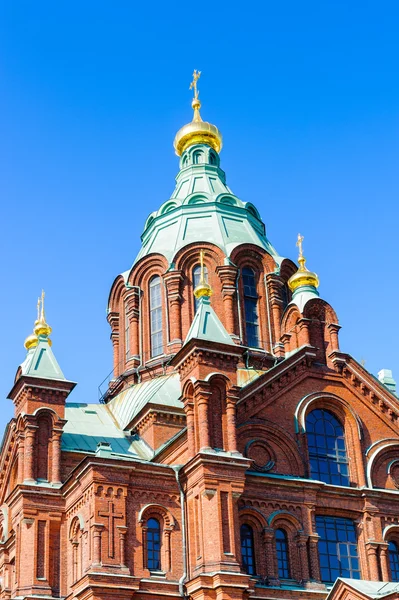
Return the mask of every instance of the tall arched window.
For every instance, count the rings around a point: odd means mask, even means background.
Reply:
[[[162,305],[161,284],[161,280],[159,276],[156,276],[151,279],[149,287],[150,295],[150,321],[151,343],[151,357],[160,356],[163,352],[163,342],[162,319]]]
[[[37,423],[38,427],[37,433],[36,476],[39,479],[48,481],[50,479],[49,474],[49,455],[50,439],[52,430],[50,417],[46,414],[39,416]]]
[[[193,286],[193,290],[197,287],[200,281],[201,275],[201,267],[200,265],[196,265],[193,269],[192,276]],[[208,271],[205,265],[204,268],[204,278],[207,283],[208,281]],[[194,307],[195,311],[197,311],[198,305],[198,300],[194,295]]]
[[[259,347],[259,329],[258,306],[258,299],[255,273],[251,268],[247,267],[243,269],[242,274],[244,290],[244,301],[245,321],[246,337],[247,345],[251,347]]]
[[[388,547],[389,557],[389,561],[391,573],[391,577],[392,581],[399,581],[399,552],[397,544],[393,541],[389,541]]]
[[[287,536],[285,531],[281,529],[277,529],[275,533],[276,549],[278,568],[279,579],[286,579],[290,578],[290,571],[289,558],[288,543]]]
[[[327,483],[338,485],[349,486],[349,474],[348,461],[343,427],[334,415],[328,411],[323,409],[315,409],[306,417],[306,427],[310,464],[310,470],[311,478],[323,481]]]
[[[147,568],[151,571],[156,571],[161,569],[160,550],[161,541],[160,538],[160,524],[158,520],[154,518],[150,518],[147,522],[147,546],[146,550],[147,556]]]
[[[252,528],[249,525],[245,524],[240,527],[241,545],[242,565],[243,569],[247,574],[251,575],[255,575],[256,571],[255,566],[254,541]]]
[[[125,306],[125,357],[127,361],[130,357],[130,327],[129,318],[127,312],[127,306]]]

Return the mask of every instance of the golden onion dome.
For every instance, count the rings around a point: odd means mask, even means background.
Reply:
[[[213,293],[213,291],[209,284],[204,280],[199,282],[194,291],[194,296],[198,299],[202,297],[210,297]]]
[[[52,333],[52,328],[43,320],[44,321],[40,321],[35,325],[34,329],[34,333],[38,336],[40,335],[44,336],[48,336]]]
[[[183,126],[177,133],[174,140],[174,147],[177,155],[181,156],[186,149],[191,146],[197,144],[205,144],[211,147],[218,153],[222,150],[222,135],[216,126],[210,123],[203,121],[200,115],[201,102],[198,97],[199,93],[197,87],[197,81],[202,73],[194,69],[193,77],[193,81],[190,86],[190,89],[194,89],[194,97],[192,101],[192,107],[194,111],[193,120],[189,123]]]
[[[38,344],[38,336],[33,333],[32,334],[28,336],[25,340],[24,345],[27,351],[28,350],[29,352],[30,349],[35,348]]]
[[[300,266],[295,274],[291,276],[288,281],[288,285],[293,293],[298,287],[306,286],[311,286],[317,288],[319,285],[319,280],[317,274],[308,270],[305,265],[306,263],[306,259],[303,254],[302,244],[304,237],[298,234],[297,246],[299,247],[299,254],[298,261]]]

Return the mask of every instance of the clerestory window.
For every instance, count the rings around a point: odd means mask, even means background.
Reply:
[[[160,524],[158,520],[154,518],[150,518],[147,522],[147,568],[151,571],[157,571],[161,570],[161,559],[160,548],[161,544],[160,529]]]
[[[255,272],[251,268],[247,267],[243,269],[242,274],[244,290],[244,301],[245,323],[246,336],[247,346],[256,348],[260,346],[259,335],[258,297]]]
[[[163,352],[163,342],[162,319],[162,304],[161,283],[161,279],[158,275],[151,279],[149,286],[150,304],[150,326],[151,348],[151,357],[155,357],[161,355]]]
[[[396,582],[399,581],[399,554],[398,545],[393,541],[389,541],[388,547],[389,559],[390,568],[391,574],[391,579]]]
[[[345,486],[349,486],[349,471],[344,432],[342,425],[334,415],[328,411],[323,409],[315,409],[306,417],[306,428],[310,465],[310,474],[312,479],[320,480],[326,483]]]
[[[275,533],[276,552],[277,556],[278,569],[279,579],[286,579],[290,578],[290,573],[289,556],[287,535],[285,531],[281,529],[277,529]]]

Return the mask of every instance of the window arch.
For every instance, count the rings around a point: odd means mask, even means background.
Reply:
[[[306,428],[310,465],[310,474],[311,478],[323,481],[330,484],[349,486],[349,470],[344,431],[343,427],[336,417],[330,412],[324,409],[315,409],[306,416]]]
[[[163,352],[163,341],[162,318],[162,305],[161,282],[160,276],[155,276],[150,280],[149,289],[150,319],[151,356],[154,357],[161,355]]]
[[[242,271],[243,284],[244,290],[244,301],[245,323],[247,345],[251,347],[259,347],[259,328],[258,305],[257,285],[255,271],[249,267],[245,267]]]
[[[282,529],[277,529],[275,533],[276,552],[277,558],[278,571],[278,575],[280,579],[286,579],[290,578],[289,548],[287,536],[286,532]]]
[[[146,526],[147,530],[146,559],[146,564],[147,568],[151,571],[157,571],[161,570],[161,531],[160,522],[156,518],[152,517],[148,519]]]
[[[399,551],[397,543],[394,541],[389,541],[388,546],[389,562],[391,574],[391,580],[397,582],[399,581]]]
[[[197,287],[200,281],[201,275],[201,266],[197,265],[193,268],[192,275],[193,291]],[[207,283],[208,283],[208,271],[206,266],[204,266],[204,278]],[[194,295],[194,309],[196,313],[198,306],[198,300]]]
[[[204,155],[202,151],[200,150],[198,150],[194,152],[193,157],[193,164],[200,164],[204,162]]]
[[[254,539],[253,530],[251,526],[247,524],[243,524],[240,528],[241,548],[242,563],[242,567],[245,572],[250,575],[256,575],[255,560],[255,556]]]

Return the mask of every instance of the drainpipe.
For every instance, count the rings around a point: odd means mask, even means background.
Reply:
[[[179,593],[182,598],[186,599],[187,597],[184,591],[184,585],[187,578],[188,572],[188,565],[187,544],[186,521],[186,499],[185,494],[183,488],[181,484],[179,475],[183,465],[178,466],[174,466],[172,467],[175,472],[176,479],[180,493],[181,515],[182,544],[183,564],[184,571],[182,576],[179,581]]]

